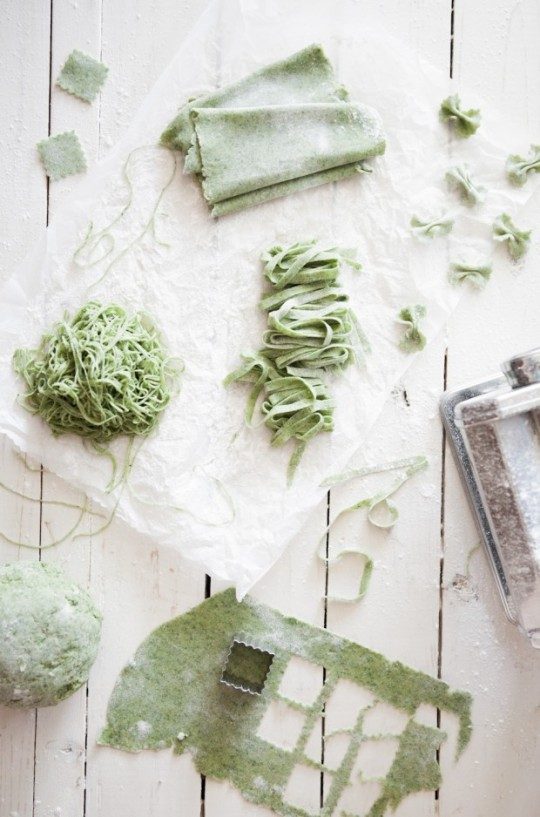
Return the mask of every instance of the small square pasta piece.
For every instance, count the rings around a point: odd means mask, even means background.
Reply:
[[[38,143],[37,148],[46,173],[53,181],[71,175],[79,173],[87,169],[86,159],[81,145],[77,136],[73,130],[53,136]]]
[[[80,51],[74,50],[68,57],[57,79],[57,85],[68,92],[87,102],[92,102],[103,85],[109,70],[105,65]]]

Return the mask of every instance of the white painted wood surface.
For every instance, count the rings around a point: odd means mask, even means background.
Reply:
[[[484,293],[465,298],[446,335],[432,344],[388,401],[376,440],[382,458],[425,450],[430,456],[430,470],[403,488],[399,498],[401,520],[390,535],[376,534],[358,519],[350,519],[342,533],[360,539],[375,559],[376,569],[369,595],[360,606],[324,605],[325,569],[313,554],[326,517],[313,518],[310,531],[289,550],[252,593],[257,598],[312,623],[327,627],[470,691],[474,697],[472,745],[455,765],[451,738],[440,754],[444,782],[439,792],[410,796],[398,810],[400,817],[537,817],[540,807],[540,659],[504,618],[482,553],[471,560],[472,593],[464,596],[451,588],[454,575],[465,572],[467,557],[478,538],[448,450],[443,454],[443,437],[435,406],[446,381],[451,388],[491,373],[505,356],[538,344],[538,273],[528,268],[518,280],[501,267]],[[103,641],[88,687],[53,709],[20,713],[0,708],[0,817],[197,817],[253,817],[266,812],[247,803],[229,786],[209,780],[203,784],[187,755],[178,759],[169,752],[129,755],[95,746],[109,695],[119,671],[151,628],[203,600],[207,586],[203,572],[183,562],[177,554],[150,548],[143,539],[115,523],[104,536],[33,552],[0,542],[0,561],[31,558],[56,561],[91,591],[104,614]],[[8,276],[73,181],[46,185],[36,158],[35,143],[49,133],[73,128],[79,133],[91,163],[113,144],[203,8],[200,0],[4,0],[0,38],[4,106],[0,123],[3,178],[0,194],[2,276]],[[503,106],[519,128],[527,126],[540,137],[540,4],[535,0],[359,0],[368,21],[374,18],[445,72],[449,71],[453,27],[453,76],[494,105]],[[1,529],[37,548],[68,528],[70,519],[63,513],[1,493]],[[102,57],[111,70],[102,98],[88,107],[51,86],[65,57],[74,47]],[[74,498],[68,487],[50,475],[29,470],[6,443],[2,443],[2,481],[37,498]],[[345,491],[331,497],[331,509],[348,497]],[[332,568],[329,585],[344,579]],[[426,722],[436,724],[437,712],[426,712]],[[452,735],[454,725],[443,717],[442,726]]]

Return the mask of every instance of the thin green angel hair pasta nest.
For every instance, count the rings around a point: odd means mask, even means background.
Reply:
[[[450,215],[444,214],[437,218],[426,220],[422,220],[415,215],[412,216],[410,222],[411,230],[414,236],[419,239],[431,239],[449,234],[453,230],[454,220]]]
[[[506,163],[506,174],[511,183],[517,186],[523,186],[527,180],[529,173],[540,173],[540,145],[532,145],[530,148],[530,153],[528,157],[523,157],[519,155],[515,154],[509,156]]]
[[[503,213],[496,218],[492,228],[494,241],[504,243],[511,258],[515,261],[519,261],[527,252],[529,248],[532,230],[524,231],[517,228],[510,216],[506,213]]]
[[[397,321],[405,327],[405,331],[402,338],[399,343],[399,348],[403,351],[409,353],[423,350],[426,344],[426,338],[419,327],[420,320],[425,317],[427,311],[425,306],[420,304],[402,308],[398,315]]]
[[[449,124],[460,137],[467,138],[476,133],[480,125],[481,117],[480,110],[476,109],[470,109],[466,111],[462,109],[459,95],[455,94],[446,98],[441,104],[439,114],[441,121]]]
[[[445,177],[448,187],[458,193],[462,201],[471,207],[484,201],[486,193],[485,188],[477,183],[472,177],[467,165],[453,167],[448,170]]]
[[[13,368],[24,380],[28,388],[21,400],[24,407],[44,420],[55,435],[73,433],[92,442],[97,451],[120,435],[147,437],[151,433],[169,402],[181,368],[180,363],[168,357],[158,333],[149,318],[140,313],[130,315],[119,305],[105,305],[92,301],[85,305],[71,318],[67,315],[48,332],[44,334],[37,349],[18,349],[13,356]]]

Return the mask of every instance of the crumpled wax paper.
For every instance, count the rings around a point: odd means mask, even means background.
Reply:
[[[383,32],[367,26],[360,4],[350,0],[315,4],[307,0],[225,0],[211,4],[155,86],[120,143],[86,177],[58,211],[54,222],[2,290],[0,429],[21,449],[110,509],[119,496],[105,493],[111,464],[70,435],[54,438],[44,423],[21,408],[16,397],[24,388],[11,369],[11,355],[18,346],[35,346],[50,324],[91,299],[118,303],[131,310],[146,310],[160,327],[171,354],[179,355],[185,364],[181,390],[164,413],[157,432],[143,443],[115,513],[158,544],[173,546],[213,575],[233,582],[242,597],[279,556],[326,495],[320,481],[345,467],[354,452],[366,448],[370,431],[391,388],[414,358],[397,348],[402,329],[395,319],[403,305],[426,304],[425,334],[432,339],[467,288],[453,288],[446,279],[450,260],[492,253],[491,224],[495,215],[525,202],[531,188],[512,189],[504,178],[506,154],[529,145],[508,141],[495,116],[471,140],[456,140],[438,119],[439,102],[450,92],[450,81]],[[373,162],[373,173],[321,187],[216,220],[211,218],[195,178],[182,174],[182,157],[155,146],[163,130],[183,102],[312,43],[321,42],[352,99],[373,106],[381,114],[387,134],[387,153]],[[285,482],[291,447],[272,449],[267,428],[245,428],[243,418],[248,386],[222,387],[223,377],[239,364],[241,352],[258,349],[266,319],[257,306],[264,288],[259,255],[275,242],[290,243],[313,237],[345,247],[357,247],[364,271],[347,271],[342,280],[372,348],[365,367],[353,367],[337,378],[326,378],[336,402],[334,433],[321,435],[310,443],[290,489]],[[486,206],[468,210],[445,188],[444,171],[465,159],[489,191]],[[450,237],[423,243],[410,234],[410,215],[431,217],[449,209],[456,213],[456,225]],[[476,105],[479,101],[461,89],[464,105]],[[113,446],[120,460],[125,454],[125,440]],[[74,264],[74,254],[86,235],[87,239]]]

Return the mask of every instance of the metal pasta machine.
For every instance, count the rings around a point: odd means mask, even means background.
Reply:
[[[540,648],[540,347],[512,358],[502,365],[503,374],[475,385],[442,395],[440,407],[443,420],[495,577],[507,616],[528,638],[533,647]]]

